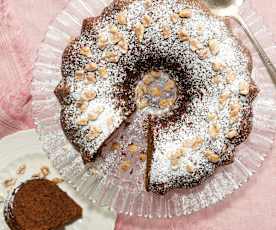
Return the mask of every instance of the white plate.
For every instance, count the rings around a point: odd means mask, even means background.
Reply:
[[[58,174],[51,165],[46,155],[42,150],[41,146],[41,142],[39,142],[38,137],[34,130],[29,130],[27,131],[22,131],[4,138],[0,142],[0,156],[1,160],[0,167],[0,194],[5,197],[6,197],[8,193],[6,188],[2,185],[6,179],[18,177],[17,184],[31,177],[34,173],[38,173],[42,166],[49,166],[50,170],[49,179],[58,177]],[[61,184],[62,189],[68,193],[83,209],[83,218],[66,227],[66,230],[86,230],[91,229],[112,230],[114,227],[116,216],[105,208],[88,207],[86,202],[82,201],[70,187],[64,183]],[[26,164],[26,173],[20,177],[15,173],[18,166]],[[4,230],[9,229],[4,220],[2,213],[0,216],[0,230]],[[0,212],[3,213],[3,201],[0,205]]]

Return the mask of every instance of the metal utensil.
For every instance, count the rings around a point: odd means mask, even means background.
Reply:
[[[248,26],[240,15],[239,12],[238,8],[243,4],[245,0],[204,0],[204,1],[209,7],[214,14],[225,17],[230,17],[236,20],[242,27],[246,33],[256,49],[262,61],[270,75],[275,85],[276,85],[276,69],[272,62],[258,41],[254,35],[250,30]]]

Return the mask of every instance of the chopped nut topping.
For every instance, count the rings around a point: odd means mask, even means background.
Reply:
[[[86,111],[86,110],[88,106],[88,102],[86,101],[80,100],[76,102],[76,107],[79,108],[80,111],[82,112]]]
[[[161,99],[159,103],[160,108],[166,108],[172,106],[175,101],[176,100],[172,98],[168,98],[166,99]]]
[[[102,131],[99,127],[93,126],[91,126],[89,131],[87,135],[87,138],[91,140],[95,139],[95,138],[99,137],[102,132]]]
[[[198,55],[199,59],[204,60],[208,58],[209,56],[209,51],[206,47],[205,49],[202,49],[196,50],[196,52]]]
[[[248,95],[249,94],[249,90],[250,86],[248,82],[244,81],[241,81],[239,85],[240,94],[243,95]]]
[[[174,24],[177,23],[178,17],[179,19],[179,15],[177,14],[172,14],[170,17],[171,20]]]
[[[229,131],[226,135],[227,138],[231,139],[237,136],[238,134],[236,130],[233,129]]]
[[[75,79],[78,80],[83,80],[84,76],[84,70],[77,70],[75,73]]]
[[[114,142],[113,144],[112,142],[111,149],[113,151],[121,149],[120,148],[120,144],[118,142]]]
[[[220,125],[218,124],[211,124],[209,127],[209,133],[212,138],[217,138],[220,132]]]
[[[218,54],[220,50],[219,46],[219,42],[215,39],[210,39],[208,43],[209,47],[210,50],[212,55],[216,55]]]
[[[217,120],[218,117],[217,116],[215,113],[209,112],[208,115],[208,120],[213,121],[213,120]]]
[[[236,80],[236,76],[234,72],[233,71],[229,71],[227,74],[226,79],[227,83],[231,83]]]
[[[202,138],[198,137],[197,137],[193,139],[191,145],[192,149],[195,149],[193,150],[197,149],[203,144],[204,140]]]
[[[130,169],[131,165],[131,161],[127,160],[123,160],[125,161],[122,161],[120,165],[120,169],[125,172],[126,172]]]
[[[6,179],[3,183],[3,184],[5,188],[9,188],[15,185],[16,181],[16,179],[10,178],[11,179]]]
[[[182,29],[183,30],[178,31],[177,36],[178,34],[178,37],[182,42],[187,41],[189,40],[189,36],[186,30]]]
[[[98,113],[93,112],[89,112],[87,116],[88,120],[93,121],[97,120],[97,118],[98,118],[100,114]]]
[[[149,27],[152,21],[151,17],[147,15],[145,15],[142,20],[142,22],[145,28]]]
[[[175,158],[171,159],[171,167],[173,170],[177,170],[179,167],[179,159]]]
[[[175,82],[173,80],[169,79],[164,85],[164,90],[168,92],[169,92],[173,89],[175,88]]]
[[[127,18],[125,14],[126,13],[119,13],[117,17],[117,20],[120,25],[127,25]]]
[[[146,161],[147,157],[148,156],[144,153],[141,153],[139,158],[140,158],[141,161]]]
[[[171,37],[172,33],[172,32],[169,26],[163,26],[161,29],[161,33],[164,39],[167,39]]]
[[[88,57],[92,57],[91,49],[88,47],[84,47],[80,48],[80,54],[85,56]]]
[[[216,72],[221,71],[224,69],[225,65],[222,63],[218,61],[215,61],[212,66],[214,71],[218,71]]]
[[[215,154],[212,150],[208,150],[208,148],[204,153],[204,154],[208,160],[209,161],[213,163],[217,163],[220,159],[219,155]]]
[[[146,74],[143,78],[143,80],[144,84],[148,85],[152,83],[154,80],[153,76],[149,74]]]
[[[47,166],[42,166],[40,169],[42,177],[44,178],[48,176],[50,172],[49,167]]]
[[[87,71],[95,71],[97,68],[97,64],[93,62],[88,64],[87,64],[85,68]]]
[[[150,75],[154,77],[155,78],[159,78],[161,75],[161,71],[157,70],[152,70],[150,73]]]
[[[145,98],[141,100],[138,100],[137,103],[138,109],[142,110],[143,109],[147,107],[148,107],[149,103],[147,99]]]
[[[122,51],[125,55],[128,51],[128,45],[129,47],[128,42],[126,39],[121,39],[123,40],[119,41],[118,45],[122,50]]]
[[[143,84],[138,84],[138,85],[135,90],[136,96],[141,98],[142,97],[148,92],[148,88]]]
[[[118,32],[118,28],[114,25],[110,25],[109,27],[109,31],[110,33],[114,33]]]
[[[143,25],[140,23],[136,24],[136,25],[134,29],[135,34],[139,43],[141,43],[143,39],[144,35],[145,28],[144,25]]]
[[[95,84],[96,82],[96,78],[94,73],[92,73],[90,72],[86,74],[86,80],[87,84]]]
[[[108,39],[102,34],[100,34],[98,38],[98,42],[97,43],[98,47],[102,50],[106,48],[108,44]]]
[[[56,177],[51,180],[51,181],[56,184],[56,185],[64,182],[64,179]]]
[[[123,34],[119,32],[115,32],[111,34],[111,41],[113,45],[114,43],[114,45],[120,42],[123,38]]]
[[[83,92],[81,96],[81,99],[86,101],[90,101],[96,98],[97,95],[95,91],[91,90],[87,90],[83,91]]]
[[[231,121],[234,121],[238,118],[240,110],[240,105],[238,102],[230,105],[230,110],[229,114]]]
[[[103,59],[104,59],[108,62],[112,63],[116,63],[118,62],[120,57],[119,56],[116,52],[111,51],[107,51],[103,53]]]
[[[114,118],[110,117],[108,119],[107,117],[106,123],[107,121],[107,126],[110,130],[113,126],[113,119]]]
[[[138,146],[135,144],[129,144],[128,147],[128,151],[132,154],[136,153],[138,149]]]
[[[88,123],[88,119],[86,118],[80,118],[79,120],[78,118],[77,124],[83,126],[87,125]]]
[[[191,38],[190,41],[190,46],[192,51],[195,51],[201,48],[202,46],[198,40],[193,38]]]
[[[152,4],[152,0],[145,0],[144,3],[145,8],[149,8]]]
[[[189,163],[188,163],[186,167],[187,172],[189,173],[193,173],[194,169],[194,168],[193,164]]]
[[[230,97],[230,93],[231,92],[227,91],[223,93],[219,96],[219,101],[220,105],[224,106],[229,98]]]
[[[184,18],[190,18],[192,15],[192,11],[189,9],[184,9],[179,12],[179,17]]]
[[[99,76],[103,78],[107,78],[108,76],[108,71],[106,67],[100,67],[99,70]]]
[[[156,97],[160,97],[162,93],[159,87],[151,87],[149,90],[149,94],[152,96]]]
[[[221,81],[219,75],[215,75],[211,80],[213,84],[214,84],[218,85]]]
[[[21,175],[25,174],[26,170],[26,165],[24,164],[22,165],[21,165],[17,168],[16,173],[17,175]]]

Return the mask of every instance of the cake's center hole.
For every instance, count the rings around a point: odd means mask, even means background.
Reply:
[[[177,96],[177,88],[174,80],[170,79],[168,74],[166,72],[159,70],[152,70],[143,75],[142,79],[137,85],[135,92],[136,102],[138,110],[147,112],[152,113],[162,113],[169,110],[174,104],[176,100]]]

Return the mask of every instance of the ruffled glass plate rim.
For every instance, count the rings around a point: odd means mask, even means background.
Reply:
[[[251,51],[254,63],[253,78],[257,83],[260,93],[254,104],[254,121],[253,130],[248,140],[239,147],[233,164],[221,168],[210,178],[204,183],[196,188],[179,192],[170,192],[164,196],[160,196],[144,191],[136,192],[118,178],[100,174],[84,166],[80,156],[68,142],[60,127],[59,116],[60,107],[54,95],[53,90],[61,77],[60,64],[63,50],[72,37],[79,35],[82,21],[86,17],[99,15],[103,8],[108,5],[109,2],[92,0],[72,0],[67,6],[57,17],[50,26],[44,40],[39,48],[38,55],[33,72],[32,92],[33,102],[33,116],[36,126],[36,130],[42,142],[43,148],[55,167],[63,177],[82,197],[99,206],[106,206],[117,213],[140,216],[151,218],[168,218],[176,216],[187,215],[207,207],[221,200],[227,195],[240,188],[256,171],[262,164],[266,155],[270,153],[275,136],[276,130],[276,98],[275,89],[264,67],[249,41],[240,28],[233,24],[234,33],[240,38]],[[272,36],[247,1],[241,9],[240,13],[273,60],[276,61],[276,48],[273,43]]]

